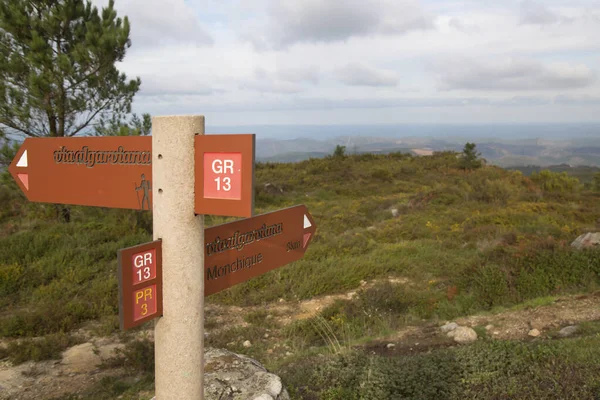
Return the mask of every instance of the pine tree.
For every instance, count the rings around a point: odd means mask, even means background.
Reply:
[[[464,147],[460,162],[461,168],[468,170],[480,168],[482,165],[482,160],[479,158],[481,154],[476,150],[476,144],[467,142]]]
[[[141,83],[139,79],[130,80],[114,66],[116,62],[122,61],[131,43],[129,38],[130,26],[127,18],[117,18],[113,0],[100,12],[87,0],[36,0],[22,1],[0,0],[0,131],[3,127],[7,133],[19,133],[34,137],[47,136],[54,137],[73,136],[102,119],[117,118],[130,112],[132,100]]]
[[[151,119],[151,115],[146,113],[142,114],[141,118],[135,113],[128,119],[124,119],[119,116],[115,116],[107,120],[102,120],[94,127],[94,136],[145,136],[150,134],[152,124]]]

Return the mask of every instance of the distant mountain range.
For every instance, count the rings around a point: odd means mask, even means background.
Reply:
[[[600,123],[538,124],[424,124],[370,125],[262,125],[207,127],[206,131],[212,133],[253,133],[257,134],[256,157],[258,161],[293,162],[314,157],[323,157],[332,153],[337,145],[345,146],[348,154],[368,152],[385,153],[398,151],[421,155],[427,155],[434,151],[461,151],[466,142],[475,142],[482,155],[489,163],[505,167],[533,165],[546,166],[559,164],[600,166]]]
[[[357,137],[343,137],[321,140],[307,138],[286,140],[270,139],[257,139],[256,148],[256,159],[260,161],[283,162],[295,162],[313,157],[317,158],[332,154],[337,145],[346,146],[346,154],[371,152],[371,153],[407,152],[416,155],[426,156],[435,151],[454,151],[461,152],[465,142],[454,139],[408,138]],[[545,166],[562,164],[575,165],[600,166],[600,139],[587,139],[588,145],[582,147],[581,139],[574,141],[539,139],[511,140],[501,142],[483,138],[470,140],[477,144],[477,149],[490,164],[506,167],[521,165],[532,165]]]

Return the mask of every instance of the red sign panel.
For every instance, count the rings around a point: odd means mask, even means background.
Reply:
[[[150,250],[132,255],[132,282],[134,285],[140,283],[156,278],[156,249],[150,249]]]
[[[201,214],[244,217],[249,217],[253,216],[254,200],[254,154],[255,134],[216,134],[214,135],[196,135],[195,140],[195,214]]]
[[[151,136],[128,136],[126,137],[85,137],[63,138],[27,138],[18,151],[15,158],[9,167],[9,171],[23,192],[30,201],[39,202],[147,210],[152,210],[152,197]]]
[[[312,217],[304,205],[297,206],[205,229],[205,296],[210,295],[302,258],[310,242],[316,231],[316,226]]]
[[[120,250],[118,256],[119,302],[120,325],[123,330],[129,329],[162,315],[162,253],[161,240]]]
[[[151,285],[138,290],[133,293],[133,321],[137,321],[146,317],[149,316],[155,315],[157,310],[157,292],[156,285]]]
[[[228,199],[241,200],[242,178],[242,153],[204,153],[204,198],[217,199]]]

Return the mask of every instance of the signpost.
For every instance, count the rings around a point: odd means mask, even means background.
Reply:
[[[153,242],[120,250],[118,254],[119,300],[120,327],[129,329],[156,318],[155,331],[155,386],[157,400],[203,398],[204,297],[220,291],[301,258],[316,231],[315,223],[304,205],[297,206],[253,217],[254,183],[255,135],[204,135],[204,116],[171,116],[152,118],[153,136],[52,138],[26,138],[9,168],[10,173],[30,201],[153,211]],[[248,218],[204,230],[204,214],[246,217]]]
[[[152,138],[147,136],[129,136],[125,137],[30,138],[26,139],[9,167],[9,171],[29,201],[64,204],[145,210],[152,210]],[[253,187],[255,134],[222,135],[197,135],[194,139],[195,163],[195,174],[193,178],[196,186],[195,209],[196,214],[202,214],[247,217],[253,216],[254,191]]]
[[[295,261],[302,258],[316,230],[316,224],[304,204],[293,207],[205,229],[204,260],[204,296],[208,296]],[[121,329],[129,329],[162,315],[162,253],[161,240],[119,251],[119,284]]]
[[[205,229],[204,267],[205,289],[205,296],[215,293],[302,258],[316,230],[316,226],[310,214],[304,205],[297,206]]]
[[[151,137],[132,136],[130,137],[86,137],[64,138],[26,138],[9,167],[9,171],[23,192],[30,201],[39,202],[132,209],[151,210],[152,200]]]
[[[162,252],[161,241],[153,241],[153,242],[120,250],[118,256],[119,304],[120,327],[124,330],[132,328],[162,315],[163,302],[162,289]]]

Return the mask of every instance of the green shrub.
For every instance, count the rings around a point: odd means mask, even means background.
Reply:
[[[533,173],[530,178],[534,182],[539,186],[542,191],[554,193],[570,193],[578,191],[581,187],[581,183],[577,178],[569,176],[566,172],[558,173],[552,172],[548,170],[543,170],[538,173]]]
[[[155,346],[153,341],[147,338],[140,339],[135,339],[127,342],[123,348],[115,348],[115,355],[104,361],[104,367],[124,367],[129,373],[134,374],[142,373],[154,375],[155,367]]]
[[[504,205],[507,204],[512,197],[517,191],[515,187],[509,183],[502,180],[490,180],[486,179],[482,184],[474,186],[473,189],[472,198],[476,200],[488,203],[495,203]]]
[[[15,293],[19,291],[21,286],[21,282],[24,274],[23,269],[20,265],[16,264],[12,264],[8,265],[0,264],[0,297],[2,297]]]
[[[383,182],[387,182],[388,183],[393,181],[393,176],[390,170],[389,169],[377,168],[371,172],[371,178],[377,181]]]
[[[591,186],[592,190],[597,191],[595,192],[600,192],[600,172],[594,174]]]
[[[58,359],[63,351],[69,347],[78,343],[78,340],[67,334],[60,333],[48,335],[40,338],[30,338],[10,341],[5,351],[11,362],[15,365],[31,360],[36,362],[51,359]]]
[[[489,264],[481,267],[475,270],[470,278],[473,292],[480,303],[486,307],[490,307],[506,303],[509,299],[509,286],[506,272],[500,266]]]
[[[335,356],[313,358],[282,368],[279,372],[292,395],[300,399],[417,399],[421,400],[456,399],[513,399],[517,400],[552,399],[580,399],[595,400],[600,392],[600,336],[562,341],[528,343],[505,341],[480,341],[472,345],[414,355],[387,356],[369,355],[358,351]]]

